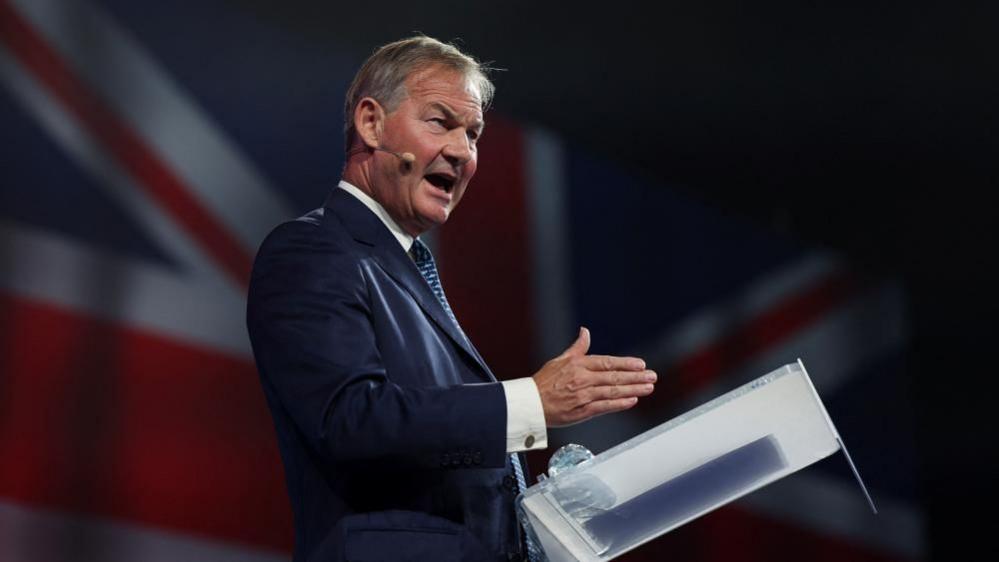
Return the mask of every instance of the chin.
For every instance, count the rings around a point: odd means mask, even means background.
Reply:
[[[444,224],[449,218],[451,209],[443,207],[438,204],[430,204],[421,209],[420,216],[423,222],[426,223],[432,227]]]
[[[428,217],[428,222],[430,222],[434,227],[442,225],[449,219],[450,213],[447,211],[439,212],[432,216]]]

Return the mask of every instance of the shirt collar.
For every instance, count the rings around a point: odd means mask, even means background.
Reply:
[[[358,199],[376,215],[396,238],[404,250],[408,253],[414,242],[414,238],[401,229],[381,204],[357,187],[341,179],[338,185],[339,188],[346,191]]]

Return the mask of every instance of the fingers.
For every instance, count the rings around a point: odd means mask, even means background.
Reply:
[[[589,419],[601,415],[625,410],[631,408],[636,404],[638,399],[635,397],[593,401],[576,409],[570,413],[570,423],[575,423]]]
[[[589,384],[586,386],[629,385],[643,383],[655,383],[657,380],[657,375],[654,371],[648,370],[643,370],[639,371],[606,371],[590,372],[588,377],[584,378]]]
[[[610,400],[622,398],[636,398],[642,396],[646,396],[652,393],[655,385],[647,384],[637,384],[610,386],[601,386],[588,389],[584,394],[584,399],[588,402],[593,402],[605,400]]]
[[[581,357],[586,355],[590,345],[590,334],[588,329],[584,327],[581,327],[578,337],[573,344],[562,353],[559,357]]]
[[[647,396],[653,392],[657,376],[655,372],[646,369],[646,363],[640,358],[603,355],[587,355],[590,345],[590,332],[585,328],[580,328],[578,337],[562,354],[548,362],[534,376],[544,411],[546,423],[550,428],[569,425],[600,415],[630,408],[636,404],[639,397]]]
[[[645,369],[645,363],[642,359],[633,357],[621,357],[602,355],[589,355],[578,359],[580,365],[592,371],[640,371]]]
[[[639,384],[608,386],[601,386],[589,388],[575,393],[569,398],[569,403],[575,408],[597,401],[647,396],[652,393],[654,389],[654,385],[646,383],[644,384]]]
[[[560,381],[555,381],[554,389],[572,392],[578,392],[588,388],[594,387],[628,385],[657,382],[657,374],[652,370],[634,371],[600,371],[596,372],[583,370],[577,372],[572,376],[566,377]]]

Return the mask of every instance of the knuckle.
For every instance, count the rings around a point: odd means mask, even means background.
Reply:
[[[566,378],[565,385],[566,390],[570,392],[576,392],[579,388],[579,378],[575,374]]]

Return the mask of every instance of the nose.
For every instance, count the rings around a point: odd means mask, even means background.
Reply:
[[[442,149],[442,155],[454,166],[462,166],[469,162],[475,158],[475,149],[467,135],[461,127],[451,130],[448,140]]]

